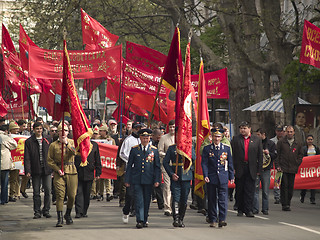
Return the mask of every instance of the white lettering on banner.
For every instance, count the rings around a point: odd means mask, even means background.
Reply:
[[[104,167],[110,169],[114,169],[115,171],[116,167],[116,160],[117,159],[108,157],[102,156],[100,156],[102,167]]]
[[[320,175],[320,167],[316,168],[314,167],[310,167],[312,168],[300,168],[300,174],[301,178],[308,178],[319,177]]]

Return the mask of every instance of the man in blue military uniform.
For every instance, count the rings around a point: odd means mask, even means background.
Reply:
[[[163,165],[171,180],[170,188],[172,196],[172,201],[173,225],[175,227],[185,227],[183,221],[185,214],[187,206],[187,201],[190,190],[191,185],[190,184],[191,179],[192,181],[193,176],[191,168],[184,171],[184,160],[179,153],[178,161],[176,161],[177,157],[176,144],[172,144],[174,145],[169,146],[163,161]],[[195,158],[195,153],[193,148],[192,151],[192,160],[196,159]],[[175,132],[177,133],[177,126]]]
[[[233,163],[230,148],[228,145],[221,143],[223,131],[213,128],[211,131],[213,140],[212,144],[204,147],[202,155],[202,166],[204,179],[207,184],[208,208],[208,215],[210,222],[210,227],[217,227],[217,221],[219,221],[219,228],[227,225],[226,220],[225,222],[228,208],[228,181],[229,179],[233,184],[234,180],[234,174]],[[218,202],[219,215],[218,217],[217,210],[217,198]]]
[[[142,129],[138,132],[141,142],[141,144],[135,146],[131,149],[127,166],[125,179],[125,183],[126,187],[130,187],[132,185],[134,192],[136,208],[136,222],[137,220],[136,228],[148,227],[148,215],[152,191],[152,186],[158,187],[160,183],[161,179],[161,175],[159,154],[157,148],[150,144],[150,137],[153,130],[147,129]]]

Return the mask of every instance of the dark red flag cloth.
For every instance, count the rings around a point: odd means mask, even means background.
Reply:
[[[304,24],[303,35],[302,40],[300,56],[300,63],[308,64],[314,66],[318,68],[320,68],[320,28],[319,28],[306,20],[305,19]]]
[[[180,33],[179,28],[176,27],[175,32],[173,36],[169,52],[167,57],[165,66],[164,70],[162,74],[163,84],[168,88],[175,91],[177,82],[182,81],[183,77],[183,67],[181,54],[180,43]]]
[[[151,73],[156,74],[160,77],[162,73],[162,71],[165,65],[167,56],[153,49],[134,43],[127,41],[126,46],[126,59],[127,63],[132,64]]]
[[[13,119],[29,119],[29,104],[27,98],[24,99],[23,104],[21,100],[21,99],[16,98],[12,100],[11,99],[8,105],[9,105],[8,111],[8,115]],[[33,103],[31,98],[29,98],[30,104],[30,108],[31,118],[34,118],[35,114],[33,107]]]
[[[81,166],[87,166],[87,158],[89,154],[92,149],[92,144],[90,143],[90,139],[92,135],[92,130],[90,127],[89,122],[82,108],[75,86],[69,57],[66,44],[66,41],[64,41],[63,62],[63,78],[61,99],[61,103],[62,111],[70,113],[73,132],[73,137],[76,150],[81,154],[82,161]]]
[[[1,90],[0,92],[0,117],[5,117],[3,116],[7,115],[9,107],[9,106],[4,100],[2,97]]]
[[[86,44],[86,50],[99,50],[115,46],[116,43],[119,37],[119,36],[112,34],[106,29],[96,20],[90,16],[82,9],[81,10],[81,18],[82,28],[83,44]]]
[[[229,99],[228,77],[227,72],[227,68],[225,68],[219,70],[207,73],[204,74],[205,84],[207,92],[207,98],[212,99]],[[192,75],[191,77],[191,81],[194,88],[196,97],[198,97],[198,89],[199,75]]]
[[[190,41],[187,46],[186,52],[184,78],[178,85],[181,86],[181,100],[179,106],[179,111],[178,117],[178,119],[176,115],[176,124],[178,127],[178,132],[176,142],[177,147],[177,151],[184,159],[184,169],[185,171],[189,170],[192,164],[192,95],[191,74],[190,51]],[[177,104],[178,95],[177,95],[176,103]],[[179,87],[178,87],[177,92],[178,94]]]
[[[23,69],[28,71],[29,67],[28,56],[29,55],[28,50],[29,45],[33,46],[37,46],[30,38],[26,33],[21,24],[20,25],[19,41],[19,45],[20,55],[21,65]]]
[[[208,110],[207,99],[206,83],[204,75],[204,70],[203,61],[201,60],[199,71],[198,90],[198,101],[197,124],[197,129],[196,133],[197,137],[196,144],[196,150],[195,173],[195,182],[194,193],[203,199],[204,197],[204,190],[203,186],[205,185],[205,181],[204,181],[201,163],[201,159],[200,148],[205,139],[209,137],[210,131],[210,122]]]

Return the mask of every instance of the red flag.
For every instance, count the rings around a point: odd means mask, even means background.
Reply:
[[[178,115],[176,111],[176,125],[179,127],[176,141],[177,147],[177,151],[184,159],[184,170],[188,170],[192,164],[192,95],[191,74],[190,51],[190,41],[187,46],[186,52],[184,77],[183,82],[178,83],[177,94],[181,85],[181,104],[177,104],[179,97],[179,95],[176,95],[176,107],[179,107]]]
[[[76,150],[80,152],[82,160],[81,166],[87,166],[87,158],[92,148],[90,141],[92,135],[92,131],[90,127],[89,122],[82,108],[75,86],[69,57],[66,44],[66,41],[64,41],[63,62],[63,77],[61,101],[62,112],[69,112],[71,116],[72,121],[73,137],[75,145]]]
[[[19,45],[20,55],[21,65],[23,69],[28,71],[29,66],[28,59],[28,54],[29,56],[28,49],[29,45],[33,46],[37,46],[30,38],[26,33],[21,24],[20,25],[19,41]]]
[[[11,38],[9,33],[5,26],[4,25],[3,23],[2,25],[2,45],[6,46],[6,47],[8,51],[14,53],[16,56],[17,54],[17,53]]]
[[[126,46],[126,59],[127,63],[135,65],[139,66],[138,67],[153,73],[161,75],[162,73],[161,69],[163,69],[165,65],[167,56],[155,50],[142,45],[141,45],[127,41]]]
[[[164,85],[168,88],[175,91],[177,82],[182,81],[183,77],[183,67],[181,54],[180,45],[180,33],[179,28],[176,27],[175,32],[173,37],[168,55],[165,66],[162,76],[163,82]]]
[[[111,47],[115,45],[119,37],[119,36],[112,34],[106,29],[96,20],[91,17],[82,9],[81,10],[82,34],[83,38],[83,44],[86,44],[86,50],[99,50]]]
[[[205,183],[203,176],[201,164],[201,159],[200,148],[205,139],[209,136],[210,130],[210,122],[208,110],[207,99],[206,82],[204,76],[204,68],[202,58],[201,60],[199,72],[198,91],[198,102],[197,123],[197,127],[196,136],[197,134],[196,151],[195,172],[195,182],[194,193],[203,199],[204,197],[204,191],[203,187]]]
[[[320,34],[320,28],[319,28],[306,20],[305,19],[304,24],[304,25],[302,41],[300,57],[300,63],[308,64],[314,66],[318,68],[320,68],[320,40],[319,42]]]
[[[3,116],[7,115],[9,106],[4,100],[2,97],[1,91],[0,93],[0,117],[5,117]]]
[[[38,105],[42,107],[46,108],[47,112],[50,116],[54,116],[54,112],[55,98],[55,94],[53,92],[49,91],[48,93],[41,93],[40,96]]]

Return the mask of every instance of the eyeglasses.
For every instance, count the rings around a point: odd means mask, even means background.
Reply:
[[[51,130],[51,132],[57,132],[57,130]]]

